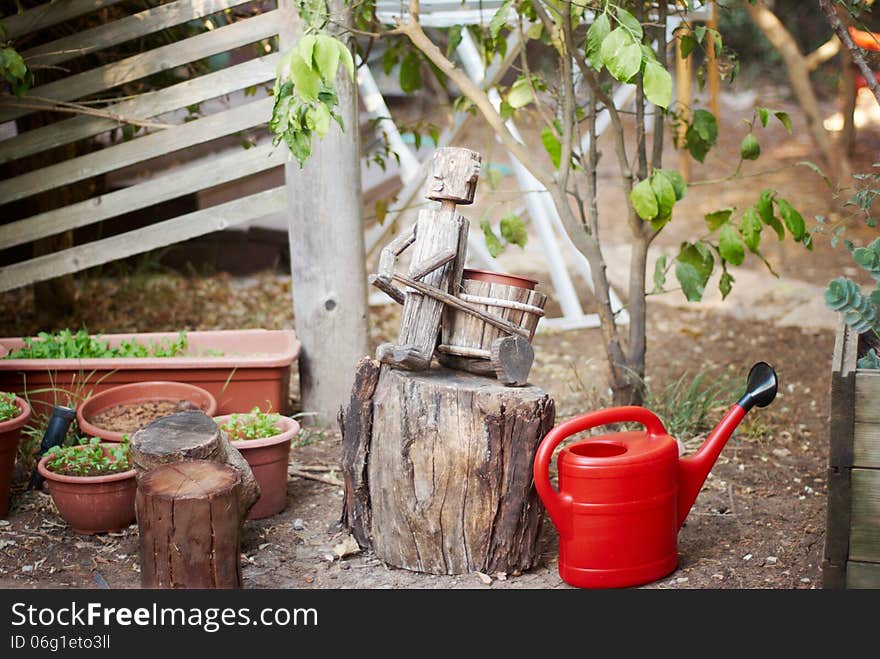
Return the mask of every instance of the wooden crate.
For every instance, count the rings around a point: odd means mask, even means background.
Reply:
[[[825,545],[822,571],[824,588],[880,588],[880,370],[857,369],[859,336],[848,327],[840,327],[837,332],[832,365],[831,395],[830,444],[828,467],[828,492]]]

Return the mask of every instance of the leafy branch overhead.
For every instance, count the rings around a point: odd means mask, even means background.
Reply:
[[[313,134],[321,138],[329,131],[331,119],[335,121],[344,129],[342,118],[336,110],[339,101],[335,85],[337,73],[340,66],[345,70],[350,79],[354,81],[354,60],[346,45],[334,37],[324,34],[307,34],[298,41],[295,47],[284,54],[279,62],[273,94],[275,99],[269,127],[274,135],[273,145],[284,141],[301,168],[311,154]]]

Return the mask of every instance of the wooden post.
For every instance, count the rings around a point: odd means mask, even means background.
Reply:
[[[241,491],[237,501],[241,523],[260,496],[259,486],[247,462],[236,448],[232,446],[226,434],[220,431],[213,419],[200,411],[187,411],[160,418],[137,431],[131,438],[130,457],[133,466],[137,469],[139,481],[148,472],[160,466],[188,459],[205,460],[228,464],[237,470],[241,477]]]
[[[692,101],[691,87],[692,67],[691,55],[682,59],[681,40],[687,29],[683,28],[676,32],[675,39],[675,68],[677,99],[680,109],[682,122],[690,120],[692,113],[691,109]],[[690,155],[686,149],[679,149],[678,168],[680,173],[687,182],[690,178]],[[678,128],[679,143],[683,143],[687,128],[685,124],[681,123]]]
[[[533,485],[532,466],[538,443],[553,426],[555,415],[554,401],[536,386],[509,388],[495,380],[441,368],[419,371],[398,370],[366,358],[359,364],[348,408],[339,416],[342,429],[342,466],[345,482],[343,521],[362,546],[372,548],[377,557],[389,564],[416,571],[438,574],[524,570],[533,566],[540,555],[538,541],[544,512]]]
[[[709,88],[709,108],[719,125],[721,124],[719,97],[720,95],[720,75],[715,48],[715,41],[709,34],[707,46],[707,59],[706,63],[708,84]],[[718,30],[717,5],[717,1],[711,2],[711,11],[709,19],[707,21],[707,26],[714,30]]]
[[[237,512],[241,483],[240,474],[231,466],[203,460],[186,460],[157,467],[140,479],[136,499],[141,561],[141,580],[143,588],[241,588],[240,555],[241,525]]]
[[[352,373],[358,360],[367,353],[367,305],[358,129],[357,86],[342,71],[336,81],[344,132],[333,122],[327,136],[313,141],[313,153],[302,169],[294,160],[285,165],[293,301],[297,334],[302,346],[299,361],[302,411],[317,415],[303,417],[306,423],[328,424],[332,421],[348,396]],[[285,18],[279,30],[280,49],[285,52],[296,44],[299,21],[293,0],[277,0]],[[343,0],[329,0],[329,8],[336,21],[346,22],[349,13]],[[331,22],[328,29],[341,31],[343,26]]]

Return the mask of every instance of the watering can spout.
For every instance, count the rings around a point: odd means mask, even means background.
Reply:
[[[679,461],[679,482],[678,521],[679,527],[683,524],[712,467],[726,443],[747,412],[754,406],[765,407],[774,400],[778,387],[778,378],[773,368],[765,362],[759,362],[752,367],[749,374],[745,393],[733,408],[729,410],[696,453]]]

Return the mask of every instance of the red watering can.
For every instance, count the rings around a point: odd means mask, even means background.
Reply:
[[[674,571],[678,564],[677,535],[709,472],[725,444],[746,413],[754,406],[765,407],[775,399],[778,385],[777,375],[771,366],[761,361],[749,373],[746,393],[724,417],[699,450],[689,457],[680,458],[676,440],[668,434],[659,418],[647,409],[635,406],[611,408],[581,415],[558,425],[545,436],[538,449],[534,463],[534,478],[537,491],[559,533],[559,575],[570,585],[586,588],[609,588],[635,586],[658,580]],[[559,491],[554,490],[549,479],[549,465],[554,449],[568,437],[597,426],[634,421],[646,427],[644,431],[621,432],[592,437],[565,447],[557,457]]]

